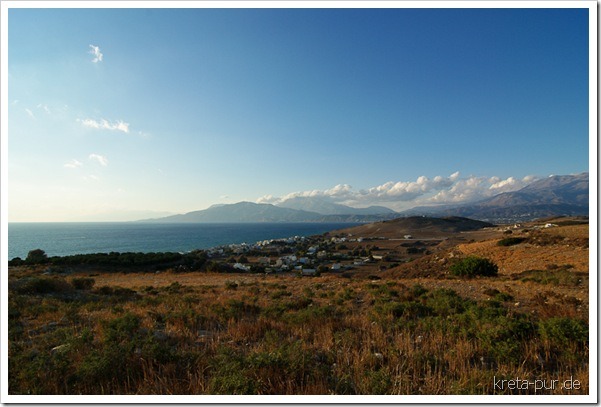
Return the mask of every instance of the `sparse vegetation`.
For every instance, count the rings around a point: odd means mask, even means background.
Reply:
[[[450,267],[452,273],[457,276],[469,277],[482,276],[496,276],[498,272],[498,266],[491,261],[487,259],[474,256],[469,256],[458,261]]]
[[[510,238],[505,238],[498,241],[497,244],[499,246],[511,246],[519,244],[524,242],[528,239],[520,237],[508,237]]]
[[[155,265],[140,266],[143,257],[132,266],[60,264],[50,257],[49,265],[23,264],[9,268],[8,320],[9,394],[534,394],[535,389],[495,388],[493,377],[548,381],[573,377],[582,383],[579,389],[537,390],[537,394],[588,394],[589,363],[587,274],[572,260],[539,266],[541,270],[502,271],[493,260],[478,256],[437,257],[421,253],[419,259],[405,264],[414,268],[427,266],[439,272],[431,277],[400,276],[403,269],[381,271],[353,269],[340,273],[323,272],[319,278],[245,273],[219,275],[208,270],[230,271],[228,253],[221,261],[195,253],[199,273],[182,273],[179,265],[193,264],[192,258],[163,264],[176,258],[155,256],[163,270],[155,274]],[[501,231],[485,247],[507,253],[507,249],[497,244]],[[458,279],[462,277],[498,276],[477,281]],[[114,255],[106,257],[125,261],[128,256]],[[59,271],[48,274],[48,266]],[[248,255],[250,265],[256,258]]]

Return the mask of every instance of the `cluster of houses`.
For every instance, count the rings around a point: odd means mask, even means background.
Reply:
[[[229,256],[242,256],[246,261],[239,260],[233,264],[233,268],[242,272],[250,272],[256,265],[266,273],[291,272],[306,276],[318,275],[322,270],[336,272],[363,265],[374,260],[381,259],[381,256],[365,256],[361,258],[350,258],[348,254],[337,252],[331,252],[325,249],[323,245],[313,239],[304,237],[295,236],[290,238],[266,240],[250,244],[245,243],[220,246],[207,250],[208,257],[225,258]],[[354,239],[348,239],[344,237],[333,237],[328,243],[339,244],[352,241],[362,242],[362,238]],[[343,260],[347,260],[343,265]]]

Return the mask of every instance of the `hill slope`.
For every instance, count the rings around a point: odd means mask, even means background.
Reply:
[[[352,234],[353,236],[372,237],[401,238],[405,235],[412,235],[417,238],[424,238],[441,237],[452,234],[461,232],[478,230],[488,227],[495,226],[491,223],[460,217],[447,217],[441,218],[417,216],[412,217],[398,218],[393,220],[373,223],[336,231],[339,234]]]

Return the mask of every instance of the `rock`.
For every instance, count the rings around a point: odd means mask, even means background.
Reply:
[[[70,346],[69,344],[62,344],[51,349],[51,354],[60,354],[64,353],[69,350]]]

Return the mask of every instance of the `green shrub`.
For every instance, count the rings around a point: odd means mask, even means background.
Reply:
[[[19,257],[16,257],[14,258],[8,262],[8,265],[12,267],[13,266],[19,266],[24,264],[26,262]]]
[[[574,272],[565,267],[549,270],[527,270],[519,274],[515,277],[523,281],[531,281],[543,284],[575,286],[582,285],[585,273]]]
[[[38,264],[47,262],[48,260],[46,253],[43,250],[39,249],[35,249],[30,251],[29,251],[26,259],[26,263],[31,264]]]
[[[92,278],[74,278],[71,282],[71,283],[75,289],[82,290],[89,290],[94,286],[95,282],[96,281]]]
[[[566,347],[571,344],[585,344],[588,340],[588,326],[584,321],[565,317],[555,317],[544,320],[539,323],[539,332],[542,338],[560,347]]]
[[[450,267],[452,274],[459,276],[471,277],[478,276],[496,276],[498,272],[498,266],[490,260],[473,256],[469,256],[458,261]]]
[[[513,237],[510,237],[499,240],[497,243],[498,246],[511,246],[516,245],[522,243],[527,240],[525,239],[527,238]]]
[[[22,294],[39,294],[62,293],[72,291],[73,287],[68,282],[61,278],[30,277],[20,281],[15,284],[15,292]]]

